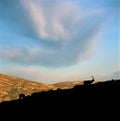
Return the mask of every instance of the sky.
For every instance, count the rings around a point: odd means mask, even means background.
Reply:
[[[120,13],[120,0],[0,0],[0,73],[8,74],[11,75],[36,81],[44,83],[55,83],[63,81],[80,81],[84,80],[91,79],[90,76],[93,75],[96,81],[102,81],[114,78],[116,79],[120,78]]]

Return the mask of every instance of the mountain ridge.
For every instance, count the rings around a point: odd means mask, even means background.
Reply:
[[[7,101],[14,100],[19,98],[19,94],[25,94],[25,96],[31,95],[32,93],[37,92],[52,90],[63,89],[68,89],[72,88],[77,85],[83,85],[83,81],[68,81],[60,82],[52,84],[48,84],[39,82],[26,79],[14,76],[1,73],[0,74],[0,102],[5,101]]]

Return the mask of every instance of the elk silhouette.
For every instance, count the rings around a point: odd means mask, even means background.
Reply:
[[[24,99],[25,97],[25,95],[24,94],[20,94],[19,97],[19,99]]]
[[[89,85],[96,80],[93,78],[95,77],[91,76],[92,79],[90,80],[86,80],[84,81],[84,85]]]

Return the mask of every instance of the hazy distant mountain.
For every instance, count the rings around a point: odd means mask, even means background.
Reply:
[[[38,92],[45,91],[53,89],[57,89],[56,88],[54,85],[46,84],[35,82],[28,80],[20,78],[18,78],[14,76],[9,76],[4,74],[0,74],[0,102],[5,101],[13,100],[19,98],[19,94],[23,94],[22,93],[26,95],[30,95],[34,92]]]
[[[72,88],[77,85],[83,85],[83,81],[68,81],[64,82],[61,82],[53,84],[58,88],[63,89],[67,89]]]

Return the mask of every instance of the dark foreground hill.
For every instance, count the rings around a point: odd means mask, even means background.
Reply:
[[[51,114],[49,118],[54,118],[52,117],[57,116],[57,118],[62,120],[63,116],[67,117],[71,117],[78,118],[83,117],[85,118],[89,116],[86,115],[91,114],[89,118],[98,115],[100,115],[100,117],[109,113],[108,118],[115,114],[117,115],[119,108],[119,104],[120,98],[119,100],[120,94],[120,80],[109,80],[111,81],[99,82],[94,84],[88,85],[83,85],[75,86],[74,88],[70,89],[63,90],[61,89],[56,90],[44,91],[38,93],[34,93],[30,96],[22,97],[20,97],[24,99],[13,100],[11,101],[5,101],[1,103],[0,104],[0,113],[6,113],[6,114],[11,112],[15,115],[16,114],[21,114],[25,113],[25,115],[29,114],[29,117],[36,114],[39,117],[43,117],[43,114],[47,115],[43,118],[46,119],[48,116],[48,114]],[[83,114],[87,116],[84,117]],[[114,119],[116,118],[115,116]]]

